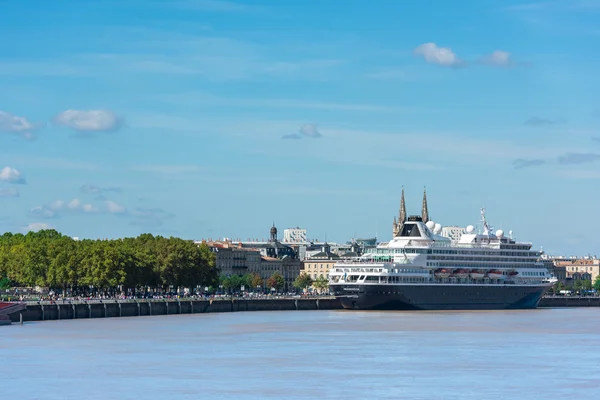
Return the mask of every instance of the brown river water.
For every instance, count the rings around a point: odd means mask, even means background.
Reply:
[[[104,319],[50,321],[0,327],[0,399],[21,399],[227,399],[500,399],[593,398],[600,387],[600,308],[571,308],[516,311],[464,312],[381,312],[327,311],[249,312]]]

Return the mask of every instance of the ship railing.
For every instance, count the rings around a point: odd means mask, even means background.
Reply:
[[[415,248],[475,248],[479,248],[500,249],[500,243],[462,243],[432,242],[424,243],[420,241],[415,241],[409,240],[406,247]],[[519,245],[533,246],[531,242],[519,242]]]
[[[417,284],[436,285],[454,285],[458,284],[465,285],[480,285],[478,286],[487,285],[538,285],[544,283],[538,280],[534,281],[526,281],[500,280],[485,279],[479,280],[461,280],[449,278],[438,278],[440,279],[435,279],[420,281],[415,281],[387,282],[383,281],[377,282],[360,282],[360,284],[387,285]],[[330,284],[338,284],[357,283],[357,281],[345,281],[342,279],[336,282],[330,282]]]
[[[340,260],[335,263],[338,264],[358,264],[356,263],[365,264],[383,264],[387,261],[383,261],[374,259],[348,259],[346,260]],[[390,262],[392,261],[388,261],[386,262]]]

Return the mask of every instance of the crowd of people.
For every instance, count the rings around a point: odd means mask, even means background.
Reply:
[[[9,293],[1,294],[0,300],[28,302],[69,303],[75,302],[98,301],[96,302],[108,301],[112,302],[117,301],[161,300],[175,300],[179,299],[194,300],[212,299],[251,298],[265,299],[280,298],[288,298],[292,297],[297,298],[323,296],[328,296],[327,293],[306,292],[302,293],[289,292],[285,293],[269,292],[265,293],[259,292],[245,292],[227,293],[223,292],[211,293],[205,292],[193,293],[159,292],[117,293],[113,294],[103,293],[85,294],[57,293],[52,291],[45,293],[38,293],[30,291],[19,291],[18,289]]]

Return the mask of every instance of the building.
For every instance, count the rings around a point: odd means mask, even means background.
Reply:
[[[307,233],[305,229],[301,229],[298,227],[294,228],[284,229],[284,234],[282,242],[290,244],[303,244],[307,243]]]
[[[595,257],[583,257],[585,258],[567,259],[555,259],[554,264],[555,276],[559,279],[558,275],[562,275],[562,270],[564,267],[564,276],[566,281],[571,280],[591,280],[593,283],[599,275],[600,277],[600,260]]]
[[[305,259],[302,263],[301,273],[303,272],[310,276],[314,280],[321,278],[329,279],[329,270],[332,269],[336,262],[340,261],[340,256],[332,252],[330,247],[326,242],[322,247],[320,252],[314,254],[309,258]]]
[[[261,256],[261,265],[260,270],[256,272],[260,275],[264,282],[265,287],[268,291],[267,280],[277,271],[284,279],[284,286],[280,291],[287,292],[291,292],[297,290],[293,287],[294,282],[301,272],[301,264],[297,259],[293,259],[286,257],[282,259],[265,256]]]
[[[244,275],[248,273],[260,271],[261,263],[261,255],[259,249],[243,248],[226,240],[224,241],[208,242],[204,242],[211,250],[215,255],[215,266],[220,270],[220,274],[225,276],[236,275]]]
[[[266,242],[234,242],[232,243],[243,248],[250,248],[259,250],[262,256],[276,258],[281,258],[286,257],[297,258],[296,250],[291,246],[281,243],[278,239],[278,231],[274,224],[270,229],[270,239]]]
[[[465,230],[465,228],[457,226],[444,226],[441,231],[441,236],[446,237],[450,239],[454,242],[458,242],[460,239]]]
[[[302,268],[300,273],[304,273],[311,277],[312,280],[323,279],[329,279],[329,272],[340,260],[358,257],[361,255],[362,251],[358,243],[354,242],[349,247],[347,246],[342,247],[345,251],[335,252],[328,243],[324,243],[321,248],[321,251],[302,261]]]
[[[196,242],[206,244],[216,255],[216,266],[220,271],[220,275],[244,275],[248,273],[258,274],[263,280],[266,290],[266,281],[277,271],[283,276],[285,283],[283,291],[292,291],[294,282],[301,270],[301,264],[293,247],[280,243],[277,237],[277,229],[274,224],[270,230],[270,240],[266,242],[233,242],[226,239],[222,241]]]

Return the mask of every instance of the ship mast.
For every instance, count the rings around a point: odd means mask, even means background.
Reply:
[[[488,235],[491,233],[492,229],[491,225],[488,224],[485,214],[485,208],[482,207],[480,213],[481,211],[481,218],[484,229],[483,235]]]

